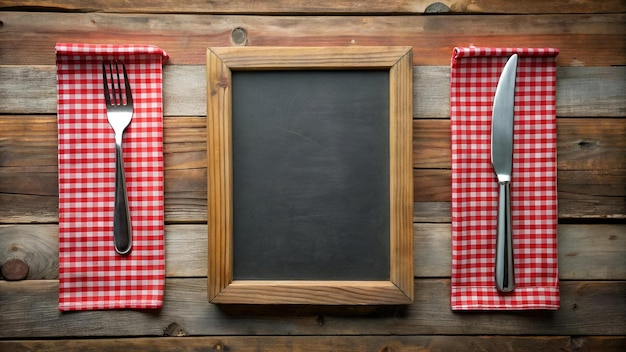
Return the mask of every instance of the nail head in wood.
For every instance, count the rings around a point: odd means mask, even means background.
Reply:
[[[247,43],[247,31],[243,28],[239,27],[232,29],[231,36],[232,42],[237,45],[246,45]]]
[[[429,14],[445,13],[450,12],[450,8],[446,5],[440,2],[436,2],[426,7],[424,13]]]

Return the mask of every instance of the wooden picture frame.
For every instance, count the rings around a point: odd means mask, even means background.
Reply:
[[[221,47],[207,49],[207,149],[208,171],[208,300],[213,303],[228,304],[308,304],[353,305],[410,304],[414,298],[413,248],[412,103],[412,63],[410,47]],[[233,117],[232,74],[236,71],[291,71],[296,70],[386,70],[389,74],[389,255],[389,280],[273,280],[233,280],[233,170],[232,121]]]

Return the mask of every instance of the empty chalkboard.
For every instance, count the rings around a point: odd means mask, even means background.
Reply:
[[[412,82],[411,49],[406,47],[337,47],[315,48],[231,47],[207,50],[208,295],[211,303],[278,304],[407,304],[413,300],[412,166]]]
[[[259,280],[389,280],[389,73],[381,70],[351,70],[345,71],[305,70],[301,71],[239,71],[232,74],[233,213],[234,279]]]

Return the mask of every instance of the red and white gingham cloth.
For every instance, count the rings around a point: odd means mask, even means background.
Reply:
[[[456,310],[494,310],[559,309],[559,295],[557,257],[556,119],[555,91],[556,87],[556,58],[559,49],[485,48],[454,48],[451,72],[452,207],[452,254],[451,309]],[[514,159],[511,186],[511,205],[516,289],[511,293],[500,293],[495,289],[494,272],[498,185],[490,160],[491,119],[493,99],[496,86],[505,62],[514,52],[519,55],[516,81],[514,135]]]
[[[60,268],[59,309],[63,311],[132,308],[141,309],[162,307],[165,272],[164,245],[164,218],[162,124],[162,65],[168,54],[156,47],[141,45],[101,45],[58,43],[56,47],[57,62],[59,191],[59,242]],[[102,59],[123,58],[127,69],[134,100],[134,117],[123,138],[123,151],[128,194],[133,230],[133,250],[128,256],[117,255],[113,246],[113,218],[115,175],[115,154],[114,133],[108,123],[104,98],[101,67]]]

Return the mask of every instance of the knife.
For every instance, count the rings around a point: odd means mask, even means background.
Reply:
[[[491,148],[491,160],[499,185],[495,271],[495,281],[497,290],[501,292],[511,292],[515,288],[511,221],[510,188],[513,160],[514,95],[518,54],[513,54],[506,63],[499,79],[495,94],[492,113]]]

